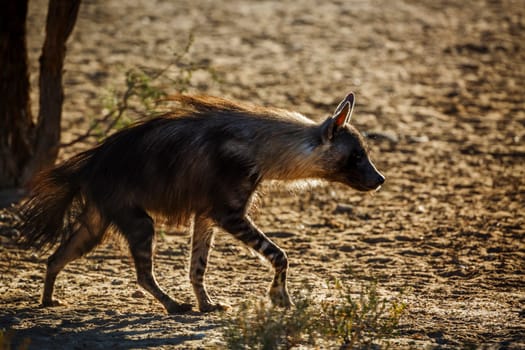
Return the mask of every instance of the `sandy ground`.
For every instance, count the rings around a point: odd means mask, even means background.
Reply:
[[[338,277],[357,281],[370,276],[377,278],[382,295],[388,296],[404,289],[408,307],[395,346],[452,348],[471,347],[519,349],[525,347],[525,182],[525,4],[522,0],[442,1],[250,1],[96,1],[84,1],[76,28],[69,44],[64,83],[66,91],[63,127],[65,140],[87,127],[87,117],[102,114],[100,98],[106,88],[122,84],[124,70],[138,64],[162,68],[193,30],[196,39],[189,54],[195,62],[207,62],[221,74],[221,83],[212,82],[205,76],[196,76],[191,90],[296,110],[318,120],[327,116],[349,89],[358,93],[354,124],[371,135],[369,143],[373,159],[388,179],[376,195],[361,194],[338,185],[322,186],[296,195],[284,190],[267,191],[255,220],[264,231],[288,252],[291,261],[290,288],[294,294],[305,278],[321,290],[327,278]],[[34,349],[79,348],[205,348],[218,343],[221,314],[192,314],[167,316],[159,304],[139,291],[125,245],[111,240],[86,257],[70,264],[58,278],[56,295],[68,305],[44,310],[38,306],[47,254],[18,250],[11,240],[10,221],[2,215],[0,243],[0,328],[15,330],[13,344],[19,346],[27,337]],[[247,299],[263,298],[271,278],[269,269],[225,233],[218,234],[208,276],[209,289],[215,298],[235,306]],[[187,279],[189,235],[179,229],[161,227],[166,234],[159,239],[156,263],[157,277],[162,286],[180,299],[195,302]],[[36,85],[37,60],[43,34],[45,0],[30,1],[29,47],[32,63],[32,83]],[[63,152],[66,157],[77,149],[71,147]]]

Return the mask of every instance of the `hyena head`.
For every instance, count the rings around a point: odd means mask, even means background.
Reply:
[[[338,106],[335,111],[333,116],[329,117],[321,126],[321,136],[324,153],[322,158],[324,161],[323,167],[325,171],[324,177],[328,180],[333,181],[340,182],[360,191],[367,191],[376,190],[384,183],[385,178],[376,168],[370,159],[363,138],[357,129],[349,124],[355,101],[355,97],[353,93],[349,93],[346,97]]]

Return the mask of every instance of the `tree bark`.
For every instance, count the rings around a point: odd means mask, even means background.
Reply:
[[[0,191],[19,186],[23,183],[23,171],[32,156],[32,135],[34,127],[31,114],[29,91],[29,78],[27,61],[26,38],[25,24],[27,15],[28,0],[18,0],[16,1],[8,1],[4,3],[0,12],[0,141]]]
[[[62,85],[62,75],[64,60],[66,53],[66,42],[73,29],[76,22],[81,0],[50,0],[46,23],[46,36],[40,60],[40,70],[39,85],[40,89],[39,110],[34,147],[35,152],[24,174],[24,180],[28,180],[33,174],[42,169],[53,165],[57,157],[60,143],[62,107],[64,95]]]
[[[77,18],[81,0],[50,0],[46,23],[46,36],[40,59],[40,73],[39,80],[40,94],[38,119],[35,126],[31,113],[29,92],[30,90],[26,43],[26,22],[28,6],[28,0],[11,0],[3,3],[0,10],[0,208],[19,199],[23,192],[16,189],[25,186],[35,173],[44,168],[53,165],[57,157],[60,143],[60,126],[63,100],[62,73],[66,49],[66,42],[74,27]]]

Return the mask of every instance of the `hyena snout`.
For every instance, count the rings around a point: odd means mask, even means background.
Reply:
[[[371,182],[370,180],[371,186],[369,186],[373,189],[376,189],[385,183],[385,179],[384,175],[377,171],[373,176]]]
[[[364,179],[363,183],[365,190],[374,190],[378,189],[382,185],[383,185],[385,181],[384,175],[379,172],[372,162],[368,160],[368,164],[366,164],[365,169],[363,169],[364,174]]]
[[[351,187],[360,191],[371,191],[379,189],[380,186],[384,184],[385,180],[385,176],[378,171],[372,162],[368,159],[364,159],[360,161],[349,175],[346,182]]]

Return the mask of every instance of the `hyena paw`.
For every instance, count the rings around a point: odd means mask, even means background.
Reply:
[[[57,299],[51,299],[49,300],[43,300],[41,304],[42,307],[52,307],[63,306],[64,304],[64,303]]]
[[[199,311],[204,313],[218,311],[225,311],[229,309],[230,307],[229,305],[220,303],[208,303],[199,306]]]
[[[177,314],[184,313],[188,312],[192,310],[192,305],[187,303],[178,303],[174,301],[165,306],[166,309],[169,314]]]
[[[286,289],[276,288],[272,288],[269,293],[271,301],[274,305],[281,307],[288,308],[294,305]]]

